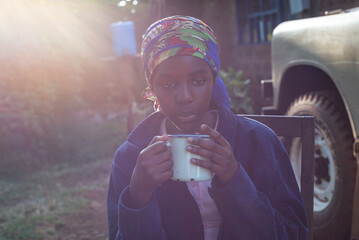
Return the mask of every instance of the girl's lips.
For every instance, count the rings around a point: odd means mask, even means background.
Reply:
[[[177,115],[177,120],[178,118],[179,122],[185,123],[192,122],[196,117],[197,116],[193,113],[189,113],[185,112],[186,113],[181,113]]]

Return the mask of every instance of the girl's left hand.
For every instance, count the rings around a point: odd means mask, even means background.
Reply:
[[[210,136],[213,141],[209,141],[204,139],[198,138],[188,138],[188,143],[196,146],[187,146],[187,151],[204,157],[211,161],[206,161],[192,158],[191,160],[192,163],[199,166],[213,171],[218,178],[221,183],[224,184],[228,183],[233,177],[236,173],[238,169],[238,164],[236,161],[230,145],[222,135],[218,132],[208,126],[204,124],[200,128],[202,133]]]

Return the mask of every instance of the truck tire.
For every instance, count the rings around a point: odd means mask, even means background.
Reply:
[[[290,116],[314,116],[315,120],[314,181],[314,217],[313,221],[314,239],[328,240],[333,239],[350,240],[351,226],[353,194],[355,182],[356,168],[355,160],[352,149],[353,145],[353,137],[349,121],[344,106],[340,97],[335,91],[318,91],[304,94],[294,100],[286,114]],[[301,142],[299,138],[289,140],[285,145],[289,146],[288,150],[294,171],[298,173],[301,159]]]

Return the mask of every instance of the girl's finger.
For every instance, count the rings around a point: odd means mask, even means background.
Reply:
[[[161,184],[170,179],[173,175],[173,173],[171,169],[167,171],[161,173],[156,176],[156,182],[158,183],[157,187],[161,186]]]
[[[145,153],[149,155],[153,155],[164,151],[168,149],[165,141],[162,141],[158,140],[151,144],[140,153]]]
[[[224,137],[218,132],[207,125],[206,124],[202,124],[200,128],[203,133],[208,135],[213,139],[219,144],[222,146],[227,146],[228,144],[228,143]]]
[[[193,145],[197,145],[204,148],[209,149],[215,149],[217,144],[216,142],[209,138],[203,138],[193,137],[189,137],[187,140],[187,142]]]
[[[204,168],[209,170],[213,171],[214,163],[213,163],[210,161],[202,160],[194,158],[191,159],[191,163],[193,163],[193,164]]]
[[[157,142],[162,141],[166,141],[168,140],[168,136],[169,135],[165,134],[161,136],[155,136],[152,140],[149,145],[151,145]]]
[[[158,164],[168,161],[170,161],[171,157],[171,155],[172,155],[170,151],[166,148],[165,150],[159,153],[157,153],[153,161],[154,164]]]
[[[160,174],[169,170],[171,170],[171,169],[173,165],[173,161],[169,160],[165,161],[164,161],[158,165],[156,171]]]
[[[199,146],[199,148],[207,149],[208,150],[212,152],[214,152],[220,155],[222,155],[226,153],[226,147],[228,146],[222,146],[220,145],[216,142],[210,139],[200,138],[199,138],[192,137],[188,138],[188,143],[192,145]]]
[[[206,158],[215,163],[219,163],[223,162],[222,159],[221,155],[211,150],[207,150],[207,149],[194,146],[188,145],[186,148],[187,151],[198,155]]]

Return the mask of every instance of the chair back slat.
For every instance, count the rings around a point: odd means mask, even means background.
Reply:
[[[310,116],[288,116],[266,115],[240,115],[242,116],[253,119],[264,124],[273,130],[279,137],[290,138],[299,137],[301,138],[302,152],[300,182],[300,187],[306,213],[309,231],[309,240],[313,240],[313,231],[312,227],[313,221],[313,194],[314,180],[313,171],[314,149],[314,117]]]

